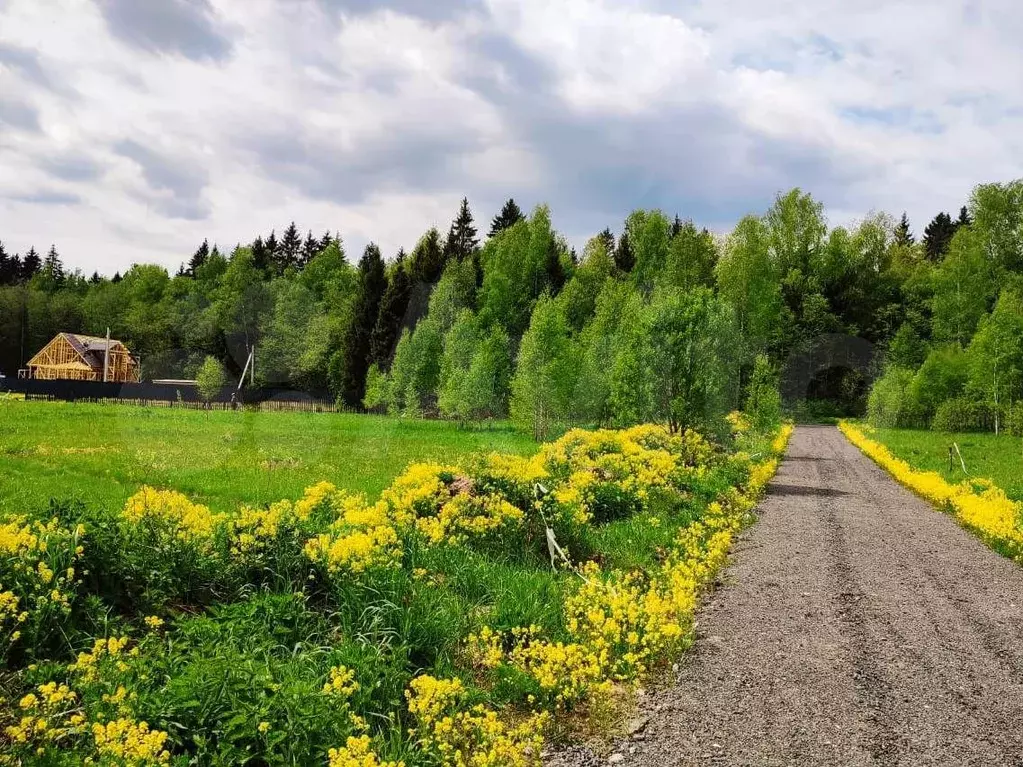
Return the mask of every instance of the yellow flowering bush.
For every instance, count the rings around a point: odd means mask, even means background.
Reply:
[[[92,733],[95,743],[96,750],[101,757],[109,757],[128,767],[141,767],[168,763],[171,754],[164,747],[167,740],[167,733],[157,730],[151,730],[146,722],[137,722],[126,718],[122,718],[105,723],[97,722],[92,725]]]
[[[392,568],[400,566],[403,550],[400,539],[384,504],[367,505],[363,496],[345,496],[336,498],[339,515],[327,532],[309,539],[304,546],[305,555],[313,562],[323,567],[332,576],[343,574],[355,575],[381,568]]]
[[[887,471],[902,485],[941,508],[948,510],[966,527],[974,531],[990,545],[1023,565],[1023,505],[1008,498],[1002,490],[986,480],[951,484],[936,472],[920,471],[893,455],[884,445],[870,438],[852,423],[842,421],[839,426],[844,435],[857,447],[876,463]]]
[[[82,542],[85,532],[81,524],[71,528],[62,526],[57,519],[31,522],[21,516],[15,516],[0,524],[0,662],[14,653],[19,655],[41,652],[49,638],[59,633],[61,624],[70,614],[80,580],[77,568],[84,551]]]
[[[328,767],[404,767],[404,761],[381,761],[371,747],[371,740],[367,735],[357,737],[349,737],[344,747],[330,749],[328,753]]]
[[[159,490],[144,485],[140,490],[128,499],[122,513],[123,519],[136,526],[147,526],[159,535],[170,536],[182,542],[198,545],[202,548],[209,548],[218,529],[225,521],[224,515],[212,513],[208,507],[194,503],[181,493],[168,490]]]
[[[517,724],[506,723],[493,710],[481,705],[466,707],[468,693],[458,679],[439,679],[429,675],[422,675],[412,680],[406,693],[409,711],[417,720],[415,734],[418,746],[442,763],[451,767],[526,767],[539,764],[544,729],[549,719],[545,714],[534,715]]]

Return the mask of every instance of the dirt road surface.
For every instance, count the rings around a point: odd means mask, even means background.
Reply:
[[[585,748],[553,755],[548,764],[560,767],[600,765],[894,765],[1023,765],[1023,569],[992,552],[948,517],[901,488],[831,427],[800,427],[759,511],[759,521],[740,538],[724,583],[698,615],[698,639],[678,670],[675,686],[642,697],[631,727],[637,731],[598,756]]]

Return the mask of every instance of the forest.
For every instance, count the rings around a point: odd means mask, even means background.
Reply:
[[[836,367],[822,371],[786,405],[805,415],[867,414],[878,425],[995,430],[1014,425],[1023,388],[1023,181],[979,185],[956,216],[940,211],[916,237],[907,218],[872,212],[852,226],[829,226],[822,203],[797,188],[779,195],[764,214],[745,216],[725,235],[657,210],[635,210],[618,229],[598,232],[578,254],[556,230],[548,206],[539,205],[527,215],[510,199],[482,234],[465,199],[445,236],[434,227],[388,261],[374,243],[350,261],[340,234],[302,235],[296,224],[225,252],[205,241],[174,276],[161,266],[142,263],[111,277],[67,271],[55,246],[43,257],[33,248],[21,256],[0,249],[0,371],[10,376],[59,330],[103,335],[107,328],[141,357],[144,377],[193,377],[210,357],[236,378],[254,345],[257,383],[330,395],[351,408],[450,418],[466,424],[508,416],[539,438],[571,424],[618,426],[649,421],[715,427],[725,413],[774,387],[788,360],[831,333],[865,339],[877,351],[869,368]]]

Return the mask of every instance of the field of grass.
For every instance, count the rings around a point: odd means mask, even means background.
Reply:
[[[629,685],[676,660],[691,642],[695,609],[775,469],[788,435],[757,435],[743,427],[722,444],[648,425],[615,432],[574,431],[539,447],[509,431],[461,432],[450,425],[349,416],[224,413],[124,410],[115,407],[3,403],[3,464],[17,468],[0,492],[21,492],[14,511],[0,511],[0,703],[0,750],[24,767],[96,765],[399,767],[538,767],[544,742],[578,730],[605,731]],[[81,504],[47,503],[77,481]]]
[[[344,489],[376,497],[407,464],[419,461],[454,461],[469,453],[494,451],[525,455],[536,451],[536,442],[504,425],[482,430],[462,430],[450,422],[339,414],[200,411],[111,405],[0,400],[0,514],[44,509],[51,497],[61,500],[75,499],[94,507],[119,508],[143,484],[179,491],[217,511],[229,512],[242,503],[259,505],[300,496],[306,487],[325,479]]]
[[[948,449],[954,442],[958,445],[971,478],[987,478],[1003,489],[1008,497],[1023,502],[1023,440],[1006,435],[982,434],[947,434],[923,430],[893,429],[872,429],[869,435],[883,444],[895,455],[919,470],[940,472],[947,481],[954,483],[966,479],[957,457],[950,471]]]

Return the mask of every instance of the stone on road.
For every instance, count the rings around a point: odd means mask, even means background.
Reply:
[[[743,534],[721,587],[698,615],[698,639],[682,663],[673,686],[642,698],[637,716],[648,719],[641,737],[616,746],[622,765],[985,765],[1023,765],[1023,568],[994,553],[956,523],[898,485],[831,427],[799,427],[761,506],[757,523]],[[575,767],[608,763],[584,748],[552,756],[551,765]]]

